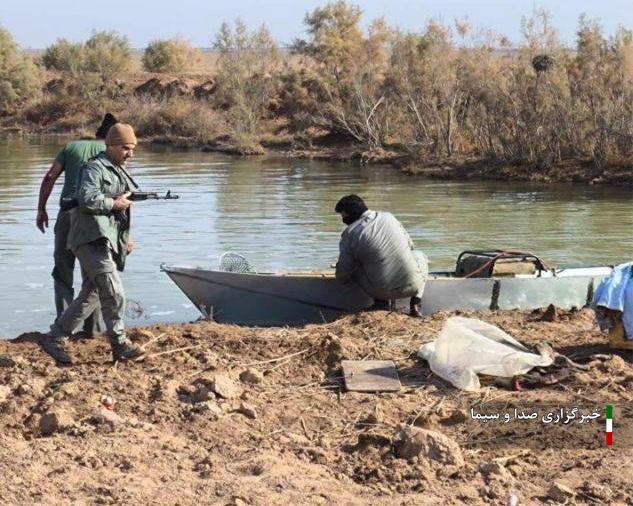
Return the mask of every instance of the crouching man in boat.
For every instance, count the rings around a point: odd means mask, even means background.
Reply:
[[[132,343],[126,335],[123,322],[125,298],[122,282],[118,272],[123,270],[127,253],[131,252],[133,245],[129,233],[131,201],[127,198],[136,186],[125,167],[126,161],[132,157],[137,141],[132,126],[116,122],[110,129],[105,139],[106,149],[90,160],[82,169],[76,193],[77,207],[73,210],[68,246],[79,261],[84,276],[81,291],[62,315],[55,321],[47,338],[42,343],[43,349],[59,362],[67,364],[72,362],[70,355],[64,350],[64,344],[73,329],[100,305],[112,351],[114,361],[137,358],[143,354],[143,349]]]
[[[420,252],[415,252],[412,240],[400,222],[390,213],[369,210],[362,199],[354,194],[341,198],[335,208],[335,212],[340,214],[343,222],[347,226],[341,236],[339,247],[340,252],[336,268],[336,279],[343,283],[355,283],[370,296],[374,298],[372,309],[388,309],[390,300],[410,297],[410,315],[420,317],[420,303],[428,272],[426,256]]]

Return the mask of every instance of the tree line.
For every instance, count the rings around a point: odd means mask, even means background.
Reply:
[[[370,156],[390,149],[417,161],[476,158],[518,164],[537,170],[571,160],[590,160],[595,168],[633,161],[633,32],[623,28],[607,38],[597,22],[581,16],[573,47],[561,43],[546,11],[536,11],[522,22],[522,43],[512,44],[505,36],[472,28],[461,19],[450,25],[433,20],[418,31],[404,31],[390,26],[380,18],[363,30],[361,8],[342,0],[315,9],[304,17],[307,37],[294,41],[289,50],[282,50],[265,27],[250,30],[242,21],[223,25],[213,40],[213,67],[205,70],[215,83],[215,93],[199,98],[167,97],[152,99],[135,97],[122,83],[133,70],[132,50],[127,38],[114,32],[96,32],[82,44],[60,39],[34,59],[23,53],[6,30],[0,31],[0,119],[54,124],[59,128],[76,126],[99,116],[105,108],[128,110],[127,119],[148,135],[171,134],[191,137],[201,142],[226,134],[237,144],[256,146],[265,138],[285,136],[295,143],[310,143],[314,132],[328,133],[358,147]],[[152,41],[142,54],[142,71],[169,74],[198,73],[203,55],[181,38]],[[63,76],[63,84],[51,92],[41,88],[51,71]]]

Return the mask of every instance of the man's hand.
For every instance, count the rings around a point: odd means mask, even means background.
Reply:
[[[131,194],[131,192],[126,192],[118,197],[114,200],[112,210],[115,211],[123,211],[127,209],[132,205],[132,201],[128,200],[128,198]]]
[[[38,211],[36,219],[36,224],[42,233],[45,233],[45,229],[48,228],[48,216],[46,210],[47,201],[52,191],[54,185],[59,176],[64,170],[63,166],[55,160],[43,179],[40,188],[38,203]]]
[[[39,230],[43,233],[45,233],[45,229],[48,228],[48,217],[47,213],[45,209],[40,209],[37,214],[36,223],[37,226]]]
[[[132,238],[130,237],[128,238],[127,249],[127,253],[128,255],[131,254],[134,248],[134,242]]]

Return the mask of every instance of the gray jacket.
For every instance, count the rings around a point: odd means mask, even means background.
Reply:
[[[342,233],[339,247],[340,253],[336,268],[336,278],[343,283],[356,283],[367,293],[376,299],[387,300],[422,295],[427,274],[425,259],[417,258],[413,250],[413,243],[405,229],[391,213],[368,210],[356,221],[348,226]]]
[[[78,207],[72,211],[71,226],[68,241],[68,246],[71,250],[99,239],[106,239],[111,247],[118,269],[123,271],[127,249],[129,234],[129,210],[122,213],[112,212],[113,200],[119,195],[133,189],[133,183],[122,168],[114,164],[107,156],[104,151],[88,161],[81,171],[76,196],[78,203]]]

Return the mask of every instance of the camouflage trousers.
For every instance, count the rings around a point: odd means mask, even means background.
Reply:
[[[78,247],[74,252],[82,268],[83,280],[81,291],[64,312],[51,327],[51,336],[57,338],[70,335],[74,329],[100,306],[108,338],[112,344],[116,344],[126,339],[123,320],[125,308],[125,296],[123,286],[107,240],[98,240]]]

